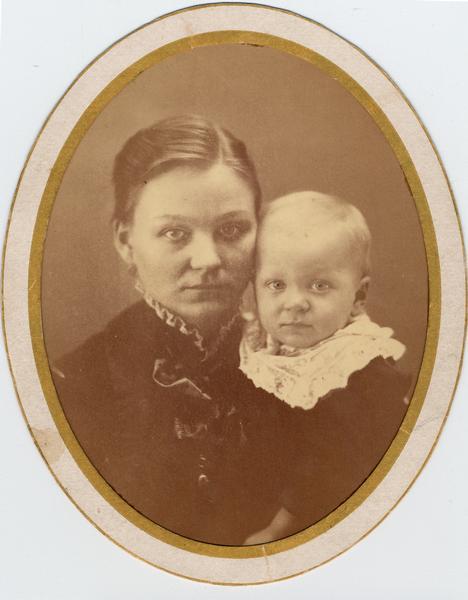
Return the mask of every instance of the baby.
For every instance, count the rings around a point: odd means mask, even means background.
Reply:
[[[399,360],[406,348],[392,337],[393,331],[373,323],[366,314],[365,308],[370,278],[370,248],[371,236],[365,219],[357,208],[343,200],[317,192],[306,191],[287,195],[269,203],[262,216],[257,241],[255,292],[259,321],[253,320],[248,324],[240,349],[241,359],[240,368],[254,383],[294,407],[310,410],[331,391],[346,387],[352,374],[365,368],[376,358]]]
[[[258,319],[251,315],[240,348],[240,367],[256,386],[272,393],[299,412],[306,431],[304,453],[292,470],[290,486],[286,488],[281,508],[266,528],[251,535],[244,544],[260,544],[281,538],[320,519],[346,498],[361,482],[390,442],[385,423],[389,418],[390,430],[402,419],[406,386],[392,364],[404,354],[405,347],[392,337],[393,331],[373,323],[366,314],[365,308],[370,278],[370,233],[364,218],[358,209],[343,200],[317,192],[307,191],[284,196],[270,203],[262,215],[257,240],[255,291]],[[397,402],[386,402],[389,388]],[[373,423],[371,414],[377,417],[369,432],[366,419]],[[343,418],[336,414],[343,406]],[[361,461],[353,460],[356,455],[361,456]],[[361,407],[363,423],[359,421]]]

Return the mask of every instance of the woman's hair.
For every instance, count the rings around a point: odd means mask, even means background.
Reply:
[[[301,192],[295,192],[279,198],[270,202],[263,207],[260,217],[260,223],[259,236],[265,221],[278,211],[288,209],[295,212],[301,227],[306,228],[310,222],[310,227],[320,227],[329,223],[341,227],[350,245],[351,252],[350,257],[357,262],[363,276],[369,275],[371,270],[370,252],[371,248],[371,234],[365,218],[359,209],[348,201],[338,197],[314,191],[305,191]]]
[[[260,209],[261,193],[254,165],[247,152],[245,145],[227,130],[201,117],[194,115],[180,115],[162,120],[150,127],[141,130],[128,139],[116,157],[114,165],[113,178],[115,193],[115,203],[113,217],[114,223],[129,223],[132,219],[139,191],[149,180],[179,167],[191,167],[202,170],[207,169],[216,164],[223,164],[229,167],[247,183],[253,192],[256,212]]]

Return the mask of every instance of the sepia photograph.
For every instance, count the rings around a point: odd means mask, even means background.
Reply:
[[[386,517],[410,487],[430,455],[446,418],[460,369],[465,307],[463,249],[453,196],[442,165],[419,118],[384,71],[357,48],[322,25],[286,11],[240,2],[178,10],[119,39],[82,72],[55,108],[39,134],[18,185],[10,218],[4,258],[4,324],[8,359],[20,406],[37,447],[63,492],[104,536],[148,564],[195,581],[233,585],[279,581],[315,568],[351,548]]]
[[[273,48],[219,43],[171,56],[142,72],[108,102],[81,139],[61,181],[48,224],[44,248],[42,298],[44,340],[59,401],[76,438],[98,473],[128,504],[157,524],[190,539],[214,544],[237,545],[271,542],[312,526],[349,498],[377,465],[399,429],[416,382],[426,338],[428,279],[424,243],[415,203],[403,171],[383,132],[353,95],[320,67]]]

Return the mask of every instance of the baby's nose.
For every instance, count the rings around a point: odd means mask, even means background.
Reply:
[[[284,306],[285,310],[292,311],[304,312],[308,311],[311,307],[310,303],[305,295],[298,292],[291,292],[285,300]]]

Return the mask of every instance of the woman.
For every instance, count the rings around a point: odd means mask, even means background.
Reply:
[[[114,171],[115,198],[114,225],[116,250],[136,276],[136,283],[143,297],[57,365],[53,376],[66,417],[86,454],[105,480],[134,508],[163,527],[192,539],[221,544],[242,544],[248,536],[266,527],[279,511],[289,459],[282,445],[285,407],[278,400],[256,391],[238,370],[238,350],[241,328],[237,309],[251,274],[260,191],[255,170],[243,144],[228,132],[198,117],[186,116],[167,119],[131,137],[117,156]]]

